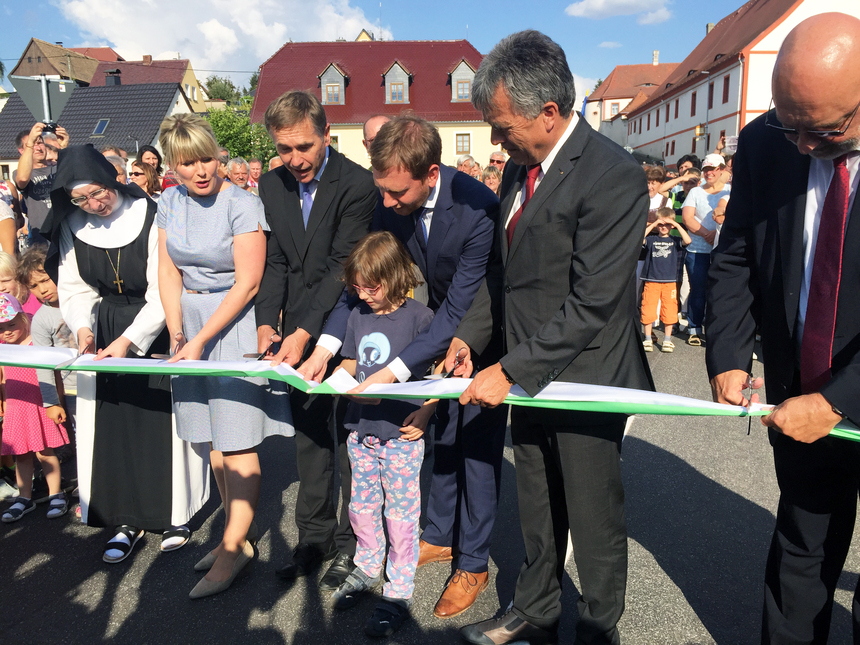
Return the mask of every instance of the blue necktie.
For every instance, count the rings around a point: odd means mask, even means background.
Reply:
[[[313,204],[313,191],[317,182],[315,179],[305,184],[301,184],[303,193],[302,202],[302,211],[304,227],[307,228],[309,218]]]

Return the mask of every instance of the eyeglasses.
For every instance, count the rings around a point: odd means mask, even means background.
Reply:
[[[357,293],[363,292],[370,296],[375,296],[377,292],[378,292],[382,285],[377,285],[376,287],[370,288],[366,287],[362,287],[356,284],[352,284],[353,287]]]
[[[491,159],[490,158],[489,163],[493,165],[501,165],[501,166],[505,165],[505,160]]]
[[[90,199],[100,200],[108,195],[108,188],[103,187],[93,192],[86,196],[78,197],[71,199],[71,203],[76,206],[80,206],[86,202]]]
[[[839,137],[844,135],[850,127],[853,120],[860,108],[859,102],[848,118],[843,128],[838,130],[805,130],[806,134],[823,139]],[[768,127],[788,135],[798,136],[802,133],[796,128],[789,128],[770,122],[771,114],[773,110],[773,99],[771,99],[768,112],[766,113],[765,124]]]
[[[128,173],[130,177],[136,177],[145,176],[145,173],[143,172],[137,172],[136,171]]]

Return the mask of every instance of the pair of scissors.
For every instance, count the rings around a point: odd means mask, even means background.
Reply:
[[[453,375],[455,370],[463,363],[468,352],[466,347],[460,348],[455,356],[455,360],[451,370],[443,374],[437,374],[429,375],[424,378],[427,380],[437,380],[449,378]]]
[[[266,349],[261,353],[253,353],[243,354],[243,358],[252,359],[259,361],[263,360],[266,355],[271,351],[272,355],[276,353],[281,349],[279,343],[273,340],[275,335],[273,334],[270,338],[270,342]]]

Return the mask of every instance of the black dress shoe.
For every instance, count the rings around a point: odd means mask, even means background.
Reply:
[[[513,611],[509,611],[498,619],[490,619],[476,624],[465,626],[460,630],[460,634],[464,640],[475,645],[499,645],[507,643],[527,643],[531,645],[555,645],[558,641],[557,629],[543,629],[527,622],[515,615]]]
[[[339,553],[335,557],[332,563],[321,580],[319,586],[320,590],[325,591],[333,591],[340,587],[345,581],[349,574],[355,570],[355,565],[352,556],[343,553]]]
[[[289,580],[308,575],[323,561],[332,558],[337,552],[335,548],[327,551],[323,545],[319,545],[304,543],[300,543],[294,548],[292,560],[288,565],[276,570],[276,574],[280,577]]]

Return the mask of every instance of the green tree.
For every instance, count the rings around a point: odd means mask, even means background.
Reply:
[[[209,121],[220,145],[226,147],[233,157],[239,156],[246,159],[257,158],[265,163],[269,159],[275,155],[275,148],[263,124],[251,124],[249,119],[250,113],[250,103],[247,96],[242,101],[240,107],[228,107],[222,110],[211,110],[206,117]]]
[[[227,101],[229,103],[238,102],[241,98],[241,93],[229,78],[221,77],[214,75],[210,75],[206,80],[205,85],[208,96],[212,99],[218,99]]]
[[[602,83],[603,81],[603,79],[598,79],[593,89],[592,88],[592,92],[598,89]]]
[[[249,82],[249,93],[254,91],[257,87],[259,79],[259,71],[255,71],[251,76]]]

